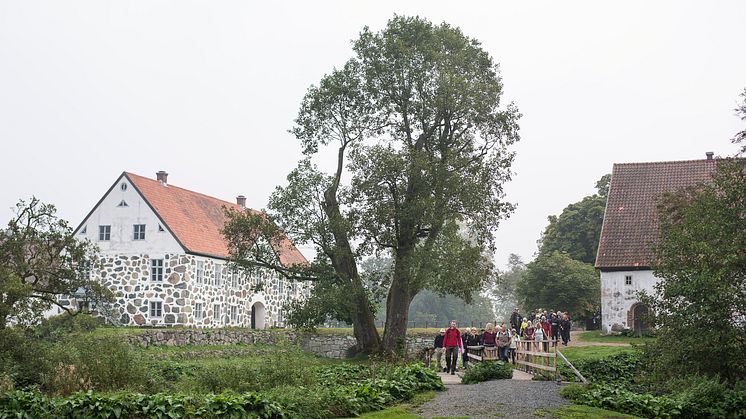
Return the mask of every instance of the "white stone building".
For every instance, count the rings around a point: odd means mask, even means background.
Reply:
[[[659,226],[657,206],[663,194],[680,191],[711,179],[717,168],[717,160],[713,159],[712,153],[707,153],[707,159],[703,160],[617,164],[613,166],[612,177],[595,266],[601,273],[602,330],[606,333],[615,330],[630,328],[638,331],[646,329],[643,318],[648,308],[637,299],[638,292],[642,290],[652,293],[655,285],[659,280],[653,273],[651,266],[654,256],[653,248],[659,237]]]
[[[100,247],[100,262],[90,272],[115,293],[116,300],[114,321],[123,325],[213,327],[237,326],[257,328],[285,325],[281,305],[289,299],[304,298],[308,293],[307,285],[285,280],[268,271],[258,270],[251,278],[231,271],[227,267],[228,248],[220,232],[226,220],[223,208],[245,210],[245,198],[241,196],[233,203],[171,185],[167,181],[167,172],[158,172],[155,180],[124,171],[76,229],[75,233],[80,239],[87,238]],[[276,253],[285,266],[307,261],[293,244],[288,241]],[[263,284],[259,292],[255,286],[259,283]],[[69,304],[77,304],[72,298]]]

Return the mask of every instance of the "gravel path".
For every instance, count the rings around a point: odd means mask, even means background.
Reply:
[[[559,386],[553,382],[509,380],[495,380],[472,385],[455,385],[447,386],[447,390],[436,394],[435,398],[419,407],[415,408],[415,413],[423,417],[444,416],[467,416],[471,418],[489,418],[493,419],[497,417],[516,418],[529,418],[544,417],[535,413],[536,409],[550,409],[571,404],[559,395]]]

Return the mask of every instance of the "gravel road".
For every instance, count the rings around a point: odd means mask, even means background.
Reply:
[[[493,419],[497,417],[516,418],[529,418],[544,417],[533,413],[538,409],[551,409],[571,404],[559,395],[559,386],[553,382],[509,380],[496,380],[470,385],[448,385],[446,391],[437,393],[435,398],[419,407],[415,408],[415,413],[423,417],[446,416],[467,416],[471,418],[489,418]]]

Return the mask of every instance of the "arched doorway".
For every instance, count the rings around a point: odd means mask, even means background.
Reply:
[[[260,302],[255,302],[251,307],[251,329],[265,329],[265,316],[266,318],[265,306]]]
[[[641,336],[643,332],[649,329],[649,325],[647,324],[648,308],[645,304],[637,302],[630,308],[630,312],[632,320],[630,324],[636,336]]]

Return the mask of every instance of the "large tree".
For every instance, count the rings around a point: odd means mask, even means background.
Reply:
[[[575,260],[566,253],[555,251],[550,254],[540,255],[528,265],[518,284],[517,293],[520,302],[525,309],[530,310],[538,308],[559,310],[570,313],[573,318],[588,318],[595,313],[600,297],[600,280],[599,275],[592,265]]]
[[[70,314],[76,314],[73,308],[60,304],[59,297],[65,295],[72,295],[82,290],[89,300],[103,303],[111,300],[111,292],[87,276],[88,261],[95,260],[95,247],[89,242],[76,239],[68,223],[56,216],[56,210],[53,205],[40,202],[37,198],[32,198],[27,202],[22,200],[17,204],[14,217],[9,221],[7,228],[0,230],[0,329],[4,329],[10,321],[17,324],[29,324],[38,321],[45,311],[54,306],[58,306]]]
[[[361,349],[368,350],[377,345],[378,336],[374,326],[369,292],[357,266],[363,258],[371,255],[392,257],[393,269],[386,281],[386,323],[382,343],[384,351],[395,353],[404,339],[411,300],[425,288],[468,299],[490,279],[492,267],[485,255],[493,246],[493,234],[499,223],[514,207],[503,200],[502,186],[509,178],[513,155],[506,147],[518,140],[517,111],[512,105],[501,109],[502,84],[496,64],[480,44],[446,23],[435,25],[423,19],[396,16],[378,33],[365,28],[353,45],[355,56],[311,87],[303,99],[293,132],[301,142],[306,157],[288,177],[288,185],[277,189],[269,202],[269,217],[292,241],[313,243],[318,251],[316,260],[308,266],[305,274],[294,273],[287,276],[314,280],[326,297],[342,289],[343,298],[336,303],[346,307]],[[309,159],[327,151],[335,153],[335,165],[331,173],[323,173]],[[239,256],[250,262],[261,259],[256,252],[248,251]],[[234,217],[261,217],[245,213]],[[311,269],[326,275],[308,274]]]
[[[548,216],[549,223],[542,236],[540,248],[540,253],[546,255],[556,251],[564,252],[574,259],[585,263],[594,264],[596,256],[610,183],[611,175],[606,174],[596,184],[598,193],[584,198],[580,201],[567,206],[559,216]]]
[[[661,279],[656,285],[654,295],[643,298],[653,309],[659,337],[653,347],[653,364],[661,379],[673,378],[691,374],[717,375],[733,382],[746,376],[746,182],[745,161],[741,159],[719,162],[718,171],[712,182],[688,190],[679,194],[666,196],[660,205],[660,241],[656,248],[655,275]]]

